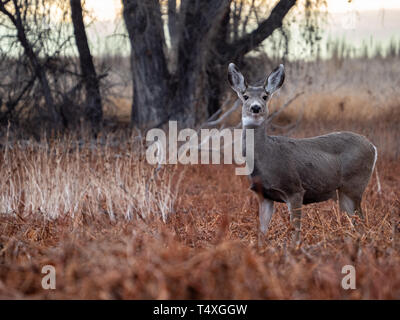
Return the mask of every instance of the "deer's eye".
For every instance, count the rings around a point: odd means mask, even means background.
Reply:
[[[244,100],[248,100],[249,98],[249,96],[245,95],[243,95]]]
[[[268,96],[269,95],[264,95],[262,96],[263,100],[267,100]]]

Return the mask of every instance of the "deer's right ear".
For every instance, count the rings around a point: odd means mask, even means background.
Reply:
[[[231,86],[238,94],[242,94],[246,91],[247,87],[247,84],[242,74],[239,70],[234,63],[230,63],[228,67],[228,80]]]

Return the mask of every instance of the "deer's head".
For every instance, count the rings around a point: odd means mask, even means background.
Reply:
[[[243,103],[242,110],[242,119],[243,127],[247,126],[260,126],[268,116],[268,104],[274,92],[282,86],[285,77],[284,70],[284,66],[281,64],[274,70],[271,73],[266,79],[262,86],[254,86],[248,85],[244,77],[235,64],[230,63],[228,69],[228,79],[231,86],[235,91]]]

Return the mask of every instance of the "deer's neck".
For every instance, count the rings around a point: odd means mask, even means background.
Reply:
[[[254,129],[254,136],[256,141],[264,142],[264,143],[266,142],[268,137],[267,130],[267,121],[266,119],[263,123]]]
[[[246,145],[248,149],[252,144],[254,149],[252,154],[256,155],[258,151],[264,153],[265,151],[263,147],[260,146],[264,146],[268,143],[269,139],[267,132],[267,123],[266,119],[263,123],[257,126],[249,125],[243,126],[243,133],[242,137],[243,137],[242,143],[244,154],[248,154],[248,152],[246,152]],[[253,144],[249,143],[246,130],[252,130],[253,132],[254,143]]]
[[[256,126],[254,125],[249,125],[243,126],[243,135],[244,141],[246,138],[246,129],[253,130],[254,136],[254,141],[257,146],[257,141],[263,142],[265,143],[266,142],[268,137],[267,132],[267,122],[265,119],[264,122],[261,124]]]

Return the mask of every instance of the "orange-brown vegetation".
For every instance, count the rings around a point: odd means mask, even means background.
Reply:
[[[377,191],[377,179],[374,175],[364,197],[363,206],[366,217],[365,222],[355,218],[354,224],[333,201],[306,206],[303,212],[303,241],[298,249],[290,241],[291,230],[286,206],[278,204],[265,244],[259,247],[257,243],[257,201],[248,188],[247,178],[235,176],[233,166],[216,165],[166,166],[157,173],[143,159],[140,144],[133,139],[110,133],[106,138],[95,143],[79,141],[73,137],[39,143],[29,140],[3,144],[0,169],[0,298],[69,299],[73,298],[128,299],[232,299],[325,299],[336,298],[341,299],[400,298],[400,163],[391,156],[381,154],[377,165],[382,191],[380,195]],[[54,264],[57,274],[57,290],[45,290],[41,288],[42,266]],[[357,273],[357,290],[345,290],[341,288],[342,268],[346,264],[354,265]],[[303,123],[296,135],[316,134],[321,126]],[[381,132],[371,130],[369,136],[373,141]]]
[[[259,247],[257,241],[257,200],[248,188],[247,177],[236,176],[232,165],[165,166],[158,172],[145,162],[142,141],[122,130],[100,135],[96,142],[76,134],[37,142],[32,139],[23,140],[8,132],[0,140],[0,298],[69,299],[293,299],[400,299],[400,120],[399,97],[396,93],[398,64],[375,60],[371,62],[344,61],[342,67],[330,62],[316,66],[288,67],[287,83],[271,106],[271,112],[298,92],[305,91],[275,122],[276,126],[272,133],[280,134],[279,127],[295,123],[303,106],[302,121],[291,129],[289,135],[300,137],[317,135],[336,130],[351,130],[365,135],[377,146],[379,154],[377,168],[365,193],[362,205],[366,220],[351,219],[332,201],[305,206],[302,219],[302,244],[298,247],[292,245],[288,211],[285,205],[278,204],[265,243]],[[42,267],[49,264],[56,266],[56,290],[45,290],[41,288]],[[341,285],[343,265],[353,265],[356,269],[356,290],[344,290]],[[121,119],[129,119],[129,100],[120,99],[113,102],[122,110],[112,110]],[[230,119],[232,125],[236,125],[240,118],[239,110]],[[382,189],[378,193],[378,177]]]

